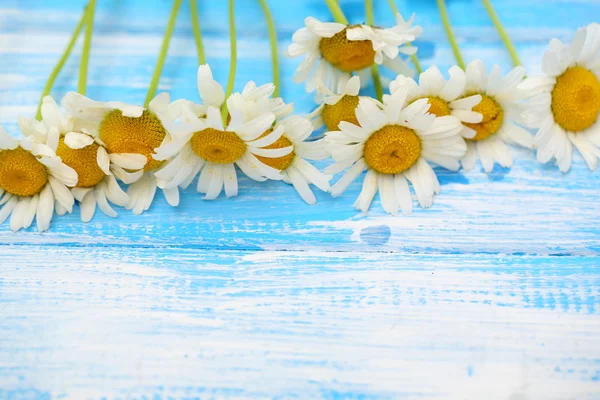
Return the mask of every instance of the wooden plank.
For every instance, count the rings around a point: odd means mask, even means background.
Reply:
[[[1,254],[0,307],[3,317],[0,326],[0,379],[5,395],[30,391],[74,398],[105,397],[139,398],[156,396],[299,397],[396,397],[541,398],[589,398],[599,394],[600,328],[598,321],[600,298],[597,257],[515,257],[448,255],[441,256],[341,253],[206,251],[174,249],[96,249],[6,246]]]

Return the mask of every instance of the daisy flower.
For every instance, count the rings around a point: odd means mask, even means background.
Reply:
[[[86,131],[103,143],[113,162],[112,172],[123,181],[131,183],[127,191],[129,199],[125,207],[135,214],[140,214],[149,209],[155,196],[157,185],[155,174],[162,166],[162,161],[155,160],[151,156],[155,148],[167,143],[171,140],[170,127],[173,118],[169,104],[169,95],[165,93],[158,94],[149,104],[148,109],[119,102],[97,102],[75,92],[68,92],[62,102],[63,106],[73,118],[75,127],[80,131]],[[142,174],[131,175],[131,171],[135,170],[137,166],[136,162],[129,164],[131,154],[143,155],[146,159]],[[162,191],[169,205],[175,206],[179,205],[179,194],[178,187]],[[126,162],[125,166],[120,165],[120,161]]]
[[[478,155],[485,172],[488,173],[492,171],[495,161],[505,168],[513,166],[513,157],[506,143],[513,143],[528,148],[533,148],[533,137],[530,132],[514,123],[520,119],[521,110],[519,102],[522,98],[518,86],[522,81],[525,74],[524,68],[516,67],[503,77],[500,67],[495,65],[488,74],[484,64],[480,59],[468,64],[466,71],[466,97],[481,94],[481,101],[471,109],[483,116],[480,123],[471,123],[463,122],[465,126],[475,131],[475,136],[466,139],[468,151],[461,161],[463,167],[467,172],[474,167]]]
[[[73,196],[68,188],[77,185],[77,173],[71,168],[64,164],[51,148],[46,143],[35,143],[33,136],[18,140],[8,135],[4,129],[0,127],[0,225],[10,216],[10,228],[15,231],[31,226],[32,222],[36,219],[38,231],[42,232],[48,230],[54,213],[55,202],[70,212],[74,203]]]
[[[109,206],[109,201],[120,206],[127,206],[128,196],[120,187],[113,172],[118,171],[125,183],[132,183],[141,177],[146,160],[145,156],[138,154],[108,154],[102,141],[98,138],[85,131],[76,132],[72,119],[62,113],[52,97],[46,96],[43,100],[41,112],[44,129],[36,129],[36,120],[21,119],[20,124],[25,134],[37,136],[38,140],[45,141],[50,148],[62,159],[63,163],[75,170],[78,175],[78,183],[71,191],[75,198],[80,202],[81,218],[83,222],[88,222],[92,219],[97,206],[107,215],[114,218],[118,214]],[[62,215],[68,210],[57,203],[55,207],[57,214]],[[131,173],[125,172],[125,168],[138,171]]]
[[[560,170],[564,172],[569,171],[572,161],[573,144],[583,157],[591,170],[596,170],[600,153],[600,25],[595,23],[577,30],[572,45],[565,45],[556,39],[552,40],[542,59],[542,70],[545,76],[528,78],[519,86],[529,98],[527,109],[523,113],[524,122],[530,127],[537,129],[535,140],[537,151],[537,159],[544,164],[554,158]]]
[[[171,190],[178,186],[187,187],[199,173],[197,191],[206,194],[204,199],[216,199],[224,188],[227,197],[236,196],[238,192],[238,185],[235,164],[251,179],[262,181],[269,179],[282,180],[280,171],[261,162],[257,157],[277,158],[285,156],[293,150],[291,146],[274,149],[263,149],[278,140],[283,133],[283,128],[271,129],[276,116],[271,112],[267,112],[246,122],[246,109],[240,107],[235,100],[228,99],[229,122],[224,125],[220,110],[225,100],[223,88],[214,80],[209,65],[201,65],[198,71],[198,89],[206,110],[206,118],[199,117],[190,108],[182,107],[182,122],[172,142],[156,148],[155,160],[167,160],[173,157],[156,175],[163,190]],[[268,135],[260,136],[269,131]]]
[[[435,173],[427,161],[431,161],[455,172],[460,166],[459,161],[466,151],[466,146],[459,134],[463,127],[456,118],[449,116],[438,117],[427,112],[430,107],[427,98],[417,100],[406,106],[408,91],[400,89],[388,97],[382,109],[374,102],[366,99],[360,102],[356,114],[360,126],[346,122],[341,122],[339,131],[327,132],[325,138],[332,156],[336,163],[327,168],[324,172],[335,174],[349,168],[339,181],[333,185],[330,191],[333,196],[339,196],[365,169],[367,171],[361,192],[354,205],[358,209],[366,212],[369,208],[375,193],[379,191],[384,210],[391,214],[398,214],[399,207],[406,216],[412,213],[412,199],[408,183],[411,183],[421,206],[428,209],[432,204],[434,194],[439,194],[440,186]]]
[[[410,73],[410,69],[398,56],[400,52],[407,54],[415,54],[416,48],[408,46],[398,49],[407,43],[416,39],[423,32],[420,27],[409,28],[413,20],[405,21],[397,13],[397,25],[388,29],[377,28],[364,25],[347,25],[331,22],[321,22],[312,17],[305,18],[305,26],[295,32],[292,38],[293,42],[288,49],[288,56],[293,57],[305,55],[304,59],[294,74],[293,80],[297,83],[306,82],[306,88],[309,93],[315,90],[320,82],[324,83],[328,88],[333,89],[337,88],[340,79],[347,80],[353,72],[358,72],[364,75],[363,84],[367,81],[369,67],[375,63],[384,65],[397,73]]]
[[[359,75],[346,80],[340,79],[338,83],[338,87],[335,93],[321,85],[318,89],[323,95],[322,104],[309,115],[313,122],[314,128],[318,129],[324,125],[326,126],[327,130],[332,131],[338,130],[339,123],[343,121],[349,122],[358,125],[356,117],[356,111],[360,98],[358,95],[361,87]]]
[[[483,115],[471,110],[481,102],[482,97],[479,93],[465,97],[466,76],[464,71],[455,65],[449,69],[449,79],[445,80],[437,66],[433,66],[419,75],[419,84],[409,77],[399,76],[390,84],[390,90],[392,94],[401,89],[407,90],[408,94],[407,100],[408,104],[420,99],[426,98],[430,105],[428,112],[439,117],[451,115],[459,119],[463,124],[468,123],[474,124],[482,122]],[[463,138],[471,139],[477,134],[474,129],[465,126],[460,134]]]
[[[292,116],[279,120],[276,113],[276,119],[273,127],[262,134],[257,141],[266,136],[275,129],[284,131],[277,140],[261,148],[264,149],[278,149],[292,147],[292,152],[281,157],[272,158],[256,155],[259,161],[281,172],[284,182],[292,184],[298,193],[305,202],[311,205],[316,204],[316,199],[308,184],[312,184],[324,191],[328,191],[330,187],[329,183],[330,177],[323,174],[306,160],[322,160],[329,156],[324,144],[324,140],[306,141],[314,130],[313,125],[309,119],[299,116]],[[273,90],[257,92],[255,96],[249,96],[248,93],[234,94],[229,98],[233,104],[246,111],[246,119],[253,119],[266,112],[275,110],[272,97]],[[278,104],[277,108],[293,112],[293,106],[282,104]]]

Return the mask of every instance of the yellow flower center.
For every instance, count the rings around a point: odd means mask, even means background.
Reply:
[[[234,132],[224,131],[209,128],[202,131],[197,132],[192,136],[191,143],[193,151],[201,158],[212,163],[225,164],[230,164],[240,159],[246,153],[246,144]]]
[[[64,143],[64,138],[60,138],[56,153],[62,159],[63,163],[72,168],[78,173],[78,182],[76,187],[83,188],[90,188],[96,186],[107,175],[99,168],[97,160],[97,156],[99,145],[94,143],[81,149],[72,149]]]
[[[144,170],[147,171],[153,170],[161,165],[161,161],[153,160],[152,155],[155,149],[161,145],[166,136],[166,131],[158,117],[145,109],[141,117],[136,118],[134,117],[125,117],[120,110],[112,110],[104,119],[100,125],[100,138],[104,143],[109,153],[132,153],[146,155],[147,161]]]
[[[579,66],[568,68],[561,76],[557,78],[552,94],[551,110],[555,120],[563,129],[573,132],[580,132],[592,126],[597,120],[600,113],[600,81],[591,71]]]
[[[352,41],[348,40],[346,34],[347,28],[329,38],[322,38],[319,45],[321,54],[329,63],[343,71],[350,72],[364,69],[370,66],[374,63],[375,55],[373,48],[372,42],[368,40]]]
[[[323,120],[326,126],[329,131],[335,131],[339,129],[338,127],[340,122],[345,121],[355,125],[359,125],[356,115],[356,111],[359,101],[359,96],[354,96],[344,95],[336,104],[332,105],[325,104],[322,113]]]
[[[424,97],[427,98],[430,105],[428,112],[438,117],[447,116],[451,114],[450,108],[447,102],[442,99],[438,97]]]
[[[40,193],[48,182],[48,174],[46,166],[39,162],[35,156],[28,151],[18,147],[17,149],[0,151],[0,188],[11,194],[24,197],[31,196]]]
[[[278,170],[282,171],[288,168],[291,164],[294,159],[295,155],[293,151],[292,152],[284,156],[276,158],[271,158],[260,156],[256,156],[261,162],[269,166]],[[276,141],[269,146],[263,147],[266,149],[279,149],[288,147],[294,145],[284,134]],[[273,129],[269,129],[260,136],[263,137],[271,133]]]
[[[484,140],[497,132],[502,126],[504,118],[504,112],[501,106],[493,99],[485,94],[481,94],[482,98],[481,102],[471,110],[482,114],[483,118],[481,123],[464,123],[464,125],[475,130],[476,134],[475,137],[467,140],[477,141]]]
[[[421,141],[412,129],[403,126],[395,125],[387,125],[371,135],[365,144],[364,151],[364,158],[368,166],[372,169],[383,174],[398,174],[408,169],[418,160],[421,153]]]

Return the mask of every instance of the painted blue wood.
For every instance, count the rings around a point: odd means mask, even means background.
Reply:
[[[516,164],[512,170],[497,169],[488,176],[477,170],[467,174],[437,170],[443,190],[430,210],[415,209],[413,217],[391,217],[382,213],[377,199],[366,216],[351,209],[361,185],[356,183],[338,200],[318,192],[318,205],[306,206],[290,187],[281,182],[258,183],[241,178],[239,198],[205,202],[194,191],[185,191],[180,208],[170,208],[159,194],[149,213],[135,217],[123,209],[116,220],[98,214],[90,224],[81,224],[76,214],[54,219],[50,233],[13,232],[0,225],[0,399],[69,398],[81,399],[212,398],[356,398],[579,399],[600,397],[599,255],[600,175],[589,172],[578,154],[568,175],[538,163],[529,151],[515,150]],[[0,4],[0,123],[16,136],[18,115],[33,116],[42,86],[77,21],[84,1],[3,0]],[[89,80],[91,98],[142,103],[172,2],[165,0],[99,0]],[[515,41],[529,74],[538,73],[541,55],[552,36],[568,41],[575,28],[600,16],[600,3],[590,0],[567,2],[505,0],[493,2]],[[480,58],[508,69],[510,61],[478,0],[447,1],[465,59]],[[252,79],[261,84],[271,80],[269,48],[261,10],[254,0],[237,0],[240,52],[236,89]],[[160,87],[176,98],[198,99],[195,84],[196,61],[187,2],[183,5]],[[405,15],[415,12],[426,33],[417,42],[423,64],[447,68],[454,62],[433,1],[401,0],[396,3]],[[209,62],[221,83],[227,80],[229,57],[225,1],[198,1]],[[331,19],[321,0],[271,1],[282,53],[307,15]],[[300,60],[282,58],[282,95],[302,112],[310,112],[313,98],[289,79]],[[52,92],[58,98],[76,86],[78,46]],[[354,23],[363,21],[363,1],[341,0],[342,6]],[[393,23],[385,1],[375,1],[376,20],[384,26]]]
[[[537,257],[478,255],[428,255],[313,252],[261,252],[176,249],[39,247],[5,247],[0,255],[3,268],[0,284],[0,307],[3,317],[0,332],[0,398],[113,398],[117,399],[184,398],[399,398],[538,399],[597,398],[600,375],[600,337],[597,330],[600,296],[596,257]]]

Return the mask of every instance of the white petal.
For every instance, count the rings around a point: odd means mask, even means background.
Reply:
[[[61,182],[54,177],[50,176],[49,181],[55,200],[57,201],[71,213],[75,200],[70,190]]]
[[[74,149],[82,149],[94,143],[94,139],[88,135],[80,133],[74,132],[69,132],[65,135],[64,142],[69,148]]]
[[[99,184],[95,189],[93,193],[97,204],[101,211],[106,215],[112,218],[116,218],[117,214],[115,210],[110,206],[106,198],[103,188],[104,184]]]
[[[36,221],[37,227],[39,232],[43,232],[49,229],[51,220],[54,212],[54,199],[50,185],[47,184],[42,191],[39,196],[39,200],[36,215]]]
[[[373,170],[368,170],[366,174],[363,182],[362,189],[355,203],[355,207],[363,212],[367,212],[377,191],[377,173]]]
[[[227,164],[223,166],[223,177],[225,193],[227,197],[237,196],[238,192],[238,182],[234,164]]]
[[[4,223],[6,220],[11,214],[17,205],[19,200],[19,196],[11,196],[13,197],[9,197],[9,199],[3,206],[0,210],[0,225]]]
[[[143,168],[146,164],[147,160],[145,156],[141,154],[127,153],[113,153],[109,155],[110,161],[118,166],[127,170],[138,170]]]
[[[367,167],[365,160],[361,158],[351,167],[348,170],[342,177],[342,178],[331,187],[330,192],[334,198],[342,194],[346,189]]]
[[[90,222],[93,217],[95,213],[96,207],[96,199],[92,190],[85,195],[83,199],[80,203],[80,215],[82,222]]]
[[[11,150],[16,149],[19,145],[19,141],[9,135],[8,134],[3,127],[0,126],[0,149],[5,150]]]
[[[294,167],[290,166],[286,171],[290,181],[300,196],[307,204],[312,205],[316,204],[316,199],[307,182],[303,175]]]
[[[110,159],[108,154],[105,148],[101,146],[98,147],[98,148],[96,161],[101,170],[107,175],[111,175],[112,174],[110,170]]]

